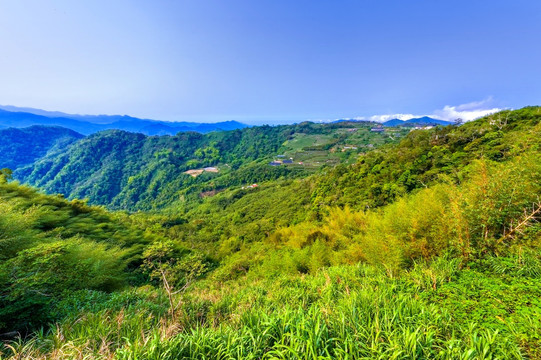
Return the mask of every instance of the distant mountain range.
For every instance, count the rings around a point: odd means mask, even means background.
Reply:
[[[381,123],[374,121],[367,120],[345,119],[340,119],[332,122],[335,123],[349,122],[362,123],[368,123],[381,124],[388,127],[403,126],[412,127],[416,125],[421,125],[425,126],[434,125],[441,125],[446,126],[454,123],[448,121],[436,119],[426,116],[423,117],[415,118],[410,119],[406,121],[398,119],[392,119]]]
[[[229,121],[213,123],[181,122],[172,122],[147,119],[141,119],[124,115],[82,115],[68,114],[60,112],[52,112],[39,109],[27,108],[22,108],[11,106],[0,106],[0,128],[6,128],[11,127],[20,128],[37,125],[60,126],[70,129],[82,134],[87,135],[103,130],[114,129],[122,130],[150,135],[174,135],[179,132],[193,131],[201,133],[207,133],[212,131],[225,130],[233,130],[248,127],[248,125],[235,121]]]
[[[433,125],[441,125],[445,126],[453,124],[452,122],[436,119],[426,116],[425,117],[415,118],[410,119],[405,121],[398,119],[392,119],[381,123],[385,126],[393,127],[396,126],[409,126],[422,125],[426,126]]]

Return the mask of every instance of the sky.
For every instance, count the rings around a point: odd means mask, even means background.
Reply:
[[[499,109],[541,104],[541,0],[354,0],[214,0],[106,0],[79,1],[67,0],[0,0],[0,104],[30,107],[81,114],[123,114],[160,120],[209,122],[235,120],[253,124],[271,124],[351,118],[380,120],[428,115],[451,120],[458,117],[468,120]]]

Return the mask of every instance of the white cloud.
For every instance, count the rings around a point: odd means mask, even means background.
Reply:
[[[464,121],[470,121],[503,110],[502,108],[495,107],[490,103],[494,102],[492,97],[489,97],[483,100],[454,106],[448,105],[444,106],[444,108],[433,111],[432,114],[393,114],[375,115],[365,118],[355,118],[358,119],[382,122],[392,119],[408,120],[413,118],[417,118],[427,116],[438,119],[450,121],[460,118]]]
[[[490,107],[490,103],[494,100],[490,96],[489,98],[476,102],[472,102],[455,106],[446,105],[443,109],[434,111],[434,116],[444,120],[454,120],[460,118],[465,121],[469,121],[503,110],[503,109],[495,107]]]
[[[367,121],[384,122],[393,119],[408,120],[414,118],[418,118],[427,116],[433,118],[442,120],[453,121],[459,118],[465,121],[470,121],[494,113],[504,110],[504,108],[500,108],[493,106],[493,98],[488,96],[485,100],[478,101],[457,105],[446,105],[441,109],[435,110],[431,113],[427,114],[415,114],[405,113],[383,114],[368,116],[359,116],[351,118],[323,119],[309,119],[309,121],[318,122],[322,123],[340,120],[348,120]]]
[[[393,119],[408,120],[414,118],[425,116],[428,116],[426,115],[420,115],[408,114],[398,113],[396,114],[375,115],[367,117],[361,116],[360,116],[352,118],[342,119],[345,120],[370,121],[382,122]],[[339,119],[334,119],[337,120],[341,120]]]
[[[460,111],[464,111],[481,109],[485,108],[490,107],[493,102],[493,98],[494,97],[490,96],[480,101],[476,101],[456,106],[456,109]]]
[[[460,110],[455,106],[445,106],[442,110],[434,111],[434,117],[445,120],[454,120],[460,118],[465,121],[470,121],[494,113],[504,110],[500,108],[481,109],[471,110]]]

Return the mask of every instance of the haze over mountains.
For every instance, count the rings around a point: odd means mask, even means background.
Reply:
[[[37,125],[58,126],[65,127],[85,135],[89,135],[100,131],[114,129],[150,135],[174,135],[180,132],[192,131],[203,133],[221,130],[225,131],[245,128],[250,126],[233,120],[229,121],[212,123],[162,121],[149,119],[142,119],[126,115],[87,115],[71,114],[55,111],[48,111],[39,109],[6,105],[0,105],[0,129],[9,127],[22,128]],[[407,120],[393,119],[380,123],[386,126],[405,126],[409,127],[417,125],[449,125],[453,123],[425,116]],[[334,122],[349,122],[357,120],[343,119]]]
[[[104,130],[115,129],[133,132],[142,133],[146,135],[173,135],[179,132],[192,131],[203,133],[220,130],[233,130],[248,127],[248,125],[235,121],[229,121],[213,123],[181,122],[172,122],[147,119],[141,119],[125,115],[80,115],[68,114],[60,112],[52,112],[39,109],[27,108],[22,108],[11,106],[0,106],[0,128],[14,127],[21,128],[36,125],[60,126],[71,129],[82,134],[87,135]]]

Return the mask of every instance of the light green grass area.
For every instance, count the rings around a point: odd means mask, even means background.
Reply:
[[[325,145],[331,142],[334,137],[331,135],[322,135],[324,134],[312,135],[299,133],[295,134],[293,139],[285,141],[283,145],[289,150],[287,151],[293,151],[293,152],[301,150],[306,147],[312,146],[316,146]]]
[[[17,342],[9,344],[14,359],[180,359],[469,359],[511,359],[538,358],[539,340],[535,334],[541,324],[535,314],[513,315],[491,310],[494,305],[508,310],[513,302],[505,287],[486,281],[490,269],[480,270],[460,269],[460,262],[443,261],[439,263],[420,265],[398,277],[389,277],[384,271],[365,265],[333,267],[312,276],[285,276],[264,280],[242,280],[217,286],[206,282],[179,299],[180,308],[174,319],[167,315],[167,301],[164,293],[145,288],[109,296],[94,294],[93,302],[88,302],[84,312],[66,320],[49,334],[40,333],[30,342]],[[455,309],[471,295],[458,293],[453,302],[436,303],[426,298],[442,296],[459,283],[478,276],[482,286],[494,286],[507,293],[500,301],[476,299],[477,310],[474,314],[462,311],[458,322]],[[495,316],[502,319],[498,327],[486,327],[483,318]]]

